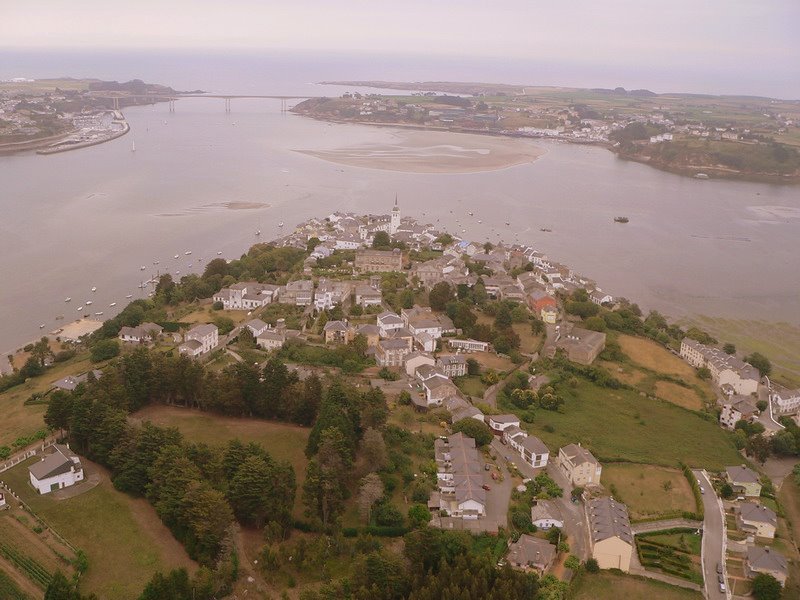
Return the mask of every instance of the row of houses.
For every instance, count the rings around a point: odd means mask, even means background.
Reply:
[[[316,290],[312,279],[293,280],[282,286],[249,281],[236,283],[215,293],[212,298],[213,302],[220,303],[225,310],[253,310],[274,302],[299,306],[314,306],[319,310],[329,309],[354,295],[356,303],[365,308],[380,305],[382,301],[382,296],[378,281],[350,280],[335,281],[323,278],[318,283]]]

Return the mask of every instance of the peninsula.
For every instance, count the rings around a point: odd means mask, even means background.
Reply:
[[[528,138],[544,138],[574,143],[601,145],[625,159],[641,162],[663,170],[701,178],[723,178],[800,184],[800,101],[756,97],[685,94],[657,94],[649,90],[589,89],[453,82],[330,81],[323,84],[397,90],[397,94],[348,92],[339,98],[317,98],[304,101],[294,107],[294,112],[322,120]]]

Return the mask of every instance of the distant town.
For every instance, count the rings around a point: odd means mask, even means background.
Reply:
[[[764,98],[712,96],[685,94],[656,94],[647,90],[556,88],[483,84],[338,81],[329,84],[406,90],[395,95],[352,92],[338,98],[310,99],[297,105],[294,112],[327,120],[439,129],[519,137],[552,139],[575,143],[603,145],[622,157],[650,164],[656,167],[700,178],[728,177],[797,183],[800,179],[800,102]]]
[[[658,598],[732,598],[771,585],[788,597],[800,588],[795,526],[786,518],[800,471],[780,458],[797,457],[800,439],[800,389],[757,351],[746,356],[697,329],[681,329],[653,310],[645,316],[636,304],[528,245],[471,241],[403,214],[397,198],[388,213],[363,215],[336,211],[301,223],[281,238],[254,246],[239,259],[214,258],[201,275],[158,276],[148,298],[136,300],[107,322],[83,319],[80,334],[68,339],[56,331],[9,357],[15,372],[0,378],[0,400],[18,407],[3,427],[19,432],[39,420],[36,432],[0,447],[0,499],[13,515],[30,514],[69,557],[83,551],[90,572],[105,564],[107,550],[72,526],[62,507],[104,483],[133,496],[142,493],[192,559],[237,593],[269,594],[300,586],[306,599],[333,597],[348,586],[382,585],[384,576],[349,568],[350,562],[389,565],[411,590],[414,568],[435,578],[446,576],[419,563],[446,564],[448,544],[463,545],[508,584],[556,598],[595,585],[628,586]],[[320,573],[318,554],[348,564],[338,575]],[[117,515],[100,507],[88,528],[112,528]],[[210,508],[216,515],[211,528],[194,516]],[[86,592],[107,589],[96,574]],[[30,528],[21,528],[23,539],[36,539]]]

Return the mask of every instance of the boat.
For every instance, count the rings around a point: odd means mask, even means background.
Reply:
[[[86,301],[86,306],[88,306],[92,305],[92,301]]]
[[[157,260],[152,263],[155,265],[159,265],[160,263],[161,262]]]
[[[510,222],[505,222],[506,227],[507,226],[510,226]]]
[[[281,221],[278,225],[279,229],[280,228],[284,227],[284,223],[282,222]]]
[[[697,179],[701,179],[706,180],[704,179],[709,179],[709,177],[707,174],[703,173],[697,173],[694,177]]]
[[[117,303],[115,302],[113,302],[109,304],[109,307],[113,307],[116,306]]]
[[[261,231],[260,229],[255,232],[256,237],[261,235]]]
[[[179,275],[180,273],[179,269],[177,272],[176,270],[176,275]]]
[[[222,253],[223,252],[219,251],[217,253],[218,257],[220,255],[222,255]]]
[[[192,253],[191,251],[187,251],[183,254],[187,255],[191,255]]]
[[[66,303],[70,302],[72,300],[71,297],[67,297],[65,300]]]
[[[103,311],[101,311],[93,313],[97,316],[101,316],[103,315]]]
[[[540,231],[543,232],[552,232],[552,229],[546,228],[541,228]]]
[[[628,223],[630,218],[622,216],[620,217],[616,217],[614,218],[614,222],[621,223]]]
[[[133,297],[133,295],[131,294],[127,295],[126,294],[126,299],[129,299]]]
[[[45,324],[40,324],[39,327],[41,329],[43,329],[45,326]]]
[[[471,211],[467,214],[469,214],[469,216],[473,216],[473,212]]]
[[[91,290],[92,292],[96,292],[97,291],[97,287],[92,287]]]
[[[56,318],[56,320],[62,320],[64,319],[64,315],[57,315]]]
[[[174,254],[174,259],[178,259],[179,257],[179,256],[177,253],[175,256]]]
[[[481,224],[482,224],[482,220],[478,220],[478,223]]]
[[[77,311],[82,311],[84,307],[82,306],[81,306],[77,308]]]
[[[145,269],[146,271],[146,268],[143,264],[140,268],[140,270],[144,271]]]
[[[136,140],[132,141],[132,144],[131,151],[134,152],[136,151],[135,145],[135,141]]]

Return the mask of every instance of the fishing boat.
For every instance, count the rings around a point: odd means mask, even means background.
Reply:
[[[616,217],[614,218],[614,222],[621,223],[627,223],[629,222],[629,218],[624,216],[619,216],[621,217]]]
[[[278,225],[279,229],[280,228],[284,227],[284,223],[282,222],[281,221]]]
[[[96,292],[97,291],[97,287],[92,287],[91,290],[92,292]]]
[[[174,259],[178,259],[179,257],[179,256],[177,253],[175,256],[174,254]]]
[[[142,271],[146,270],[146,268],[143,264],[140,268],[141,272]]]
[[[97,316],[102,316],[104,314],[103,311],[101,311],[93,313]]]
[[[43,329],[45,326],[45,324],[40,324],[39,327],[41,329]]]
[[[190,251],[187,251],[183,254],[187,255],[187,256],[192,254],[192,251],[188,250]]]
[[[126,294],[126,299],[129,299],[133,297],[133,295],[131,294],[127,295]]]
[[[469,216],[473,216],[473,212],[471,211],[467,214],[469,214]]]
[[[540,231],[543,232],[552,232],[552,230],[548,228],[541,228]]]
[[[82,311],[84,307],[82,306],[81,306],[77,308],[77,311]]]
[[[223,252],[219,251],[217,253],[218,257],[220,255],[222,255],[222,253]]]
[[[161,262],[157,260],[152,263],[155,265],[159,265],[160,263]]]
[[[261,231],[260,229],[255,232],[256,237],[261,235]]]
[[[88,306],[92,305],[92,301],[90,300],[91,301],[86,301],[86,306]]]
[[[113,302],[109,304],[109,307],[113,307],[116,306],[117,303],[115,302]]]
[[[65,302],[67,303],[71,301],[72,300],[71,297],[67,297],[66,299],[65,297]]]

